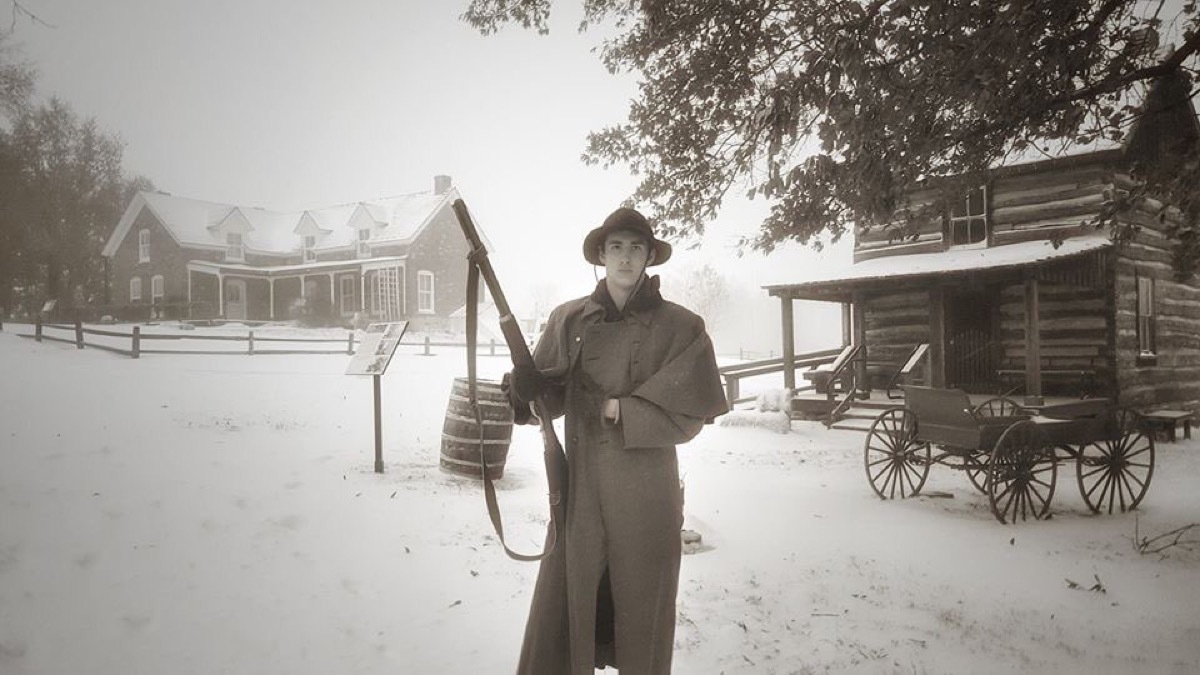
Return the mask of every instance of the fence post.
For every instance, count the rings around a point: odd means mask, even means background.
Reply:
[[[43,333],[42,319],[40,313],[36,320],[35,325],[35,341],[40,342],[42,341],[42,331]]]
[[[255,352],[254,351],[254,333],[251,329],[248,333],[248,354],[252,356]]]
[[[424,339],[424,355],[431,355],[430,346],[430,338],[427,334]]]
[[[84,349],[83,331],[80,318],[77,315],[75,319],[75,340],[77,349]]]
[[[140,326],[134,325],[132,328],[132,337],[131,358],[136,359],[140,358]]]
[[[348,336],[347,355],[354,355],[354,335],[353,331],[349,331]]]

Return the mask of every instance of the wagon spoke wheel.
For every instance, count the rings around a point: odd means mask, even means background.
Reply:
[[[904,498],[917,495],[925,483],[929,472],[931,452],[929,444],[916,440],[916,415],[905,408],[894,408],[885,411],[876,418],[870,427],[865,444],[865,466],[868,479],[875,492],[883,499]]]
[[[990,458],[986,488],[993,514],[1001,523],[1015,523],[1017,518],[1025,520],[1030,516],[1039,520],[1047,516],[1056,483],[1057,465],[1046,434],[1032,421],[1019,421],[1008,427],[997,441]]]
[[[1138,507],[1148,488],[1153,474],[1155,450],[1152,435],[1147,432],[1140,415],[1126,408],[1119,408],[1112,413],[1108,438],[1084,445],[1078,452],[1076,464],[1078,484],[1085,502],[1094,513],[1105,511],[1110,514],[1116,509],[1122,512]]]
[[[994,397],[979,404],[975,409],[978,415],[988,417],[1004,417],[1025,414],[1025,409],[1012,399],[1007,397]]]
[[[987,482],[987,478],[989,474],[990,453],[982,450],[970,454],[970,456],[964,458],[964,463],[963,467],[971,483],[976,489],[985,494],[988,494]]]
[[[983,494],[988,494],[987,478],[989,474],[990,453],[985,450],[979,450],[964,458],[963,467],[972,485]],[[1006,417],[1025,414],[1025,409],[1013,399],[1006,397],[993,397],[982,402],[975,408],[976,416],[981,417]]]

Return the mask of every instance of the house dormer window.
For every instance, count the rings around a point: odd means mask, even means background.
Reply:
[[[986,187],[979,187],[970,190],[964,195],[950,203],[947,220],[946,239],[950,247],[986,247],[988,239],[987,193]]]
[[[226,234],[226,259],[234,261],[245,261],[245,250],[243,237],[242,233],[230,232]]]
[[[138,234],[138,263],[145,263],[150,261],[150,233],[148,229],[141,229]]]
[[[316,240],[316,235],[306,235],[303,239],[303,262],[314,262],[316,258],[315,252]]]
[[[369,243],[371,233],[369,228],[362,228],[358,230],[358,237],[357,252],[360,257],[370,256],[370,249]]]

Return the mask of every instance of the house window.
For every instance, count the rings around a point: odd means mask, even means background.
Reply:
[[[148,229],[143,229],[139,231],[138,238],[138,263],[150,262],[150,233]]]
[[[130,279],[129,292],[129,298],[131,303],[140,302],[142,301],[142,281],[140,277],[133,277]]]
[[[164,277],[161,275],[156,275],[151,278],[151,302],[156,304],[162,301],[164,294]]]
[[[231,232],[226,234],[226,244],[227,242],[226,256],[226,260],[245,261],[245,249],[242,233]]]
[[[418,313],[430,314],[434,313],[434,275],[431,271],[418,271],[417,277],[418,281]]]
[[[1138,275],[1136,279],[1137,287],[1137,337],[1139,357],[1153,357],[1156,353],[1155,288],[1154,278]]]
[[[303,262],[312,262],[316,260],[315,250],[316,242],[316,235],[306,235],[303,239]]]
[[[369,240],[370,238],[370,228],[363,228],[358,230],[358,239],[357,252],[360,257],[367,256],[370,254]]]
[[[950,247],[982,247],[987,245],[988,233],[987,204],[987,191],[985,187],[980,187],[968,191],[966,195],[951,203],[947,220],[946,238]]]

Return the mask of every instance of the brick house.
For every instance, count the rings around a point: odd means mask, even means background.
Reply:
[[[110,301],[133,315],[154,313],[165,317],[265,321],[311,316],[329,323],[343,323],[358,315],[380,320],[406,320],[427,328],[442,327],[465,300],[467,246],[450,204],[460,196],[448,176],[435,176],[432,191],[314,209],[286,212],[204,201],[153,191],[140,191],[132,200],[102,250],[107,266]]]

